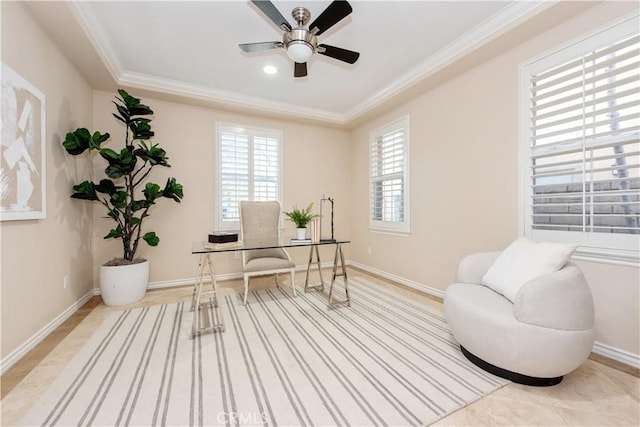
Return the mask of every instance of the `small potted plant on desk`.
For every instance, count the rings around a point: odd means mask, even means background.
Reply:
[[[170,167],[166,151],[155,144],[147,143],[154,135],[150,125],[151,119],[144,117],[154,114],[151,109],[123,90],[119,90],[115,101],[116,111],[113,116],[126,127],[124,146],[119,152],[102,146],[110,137],[109,133],[90,132],[85,128],[79,128],[67,134],[63,146],[68,153],[74,156],[96,150],[108,164],[104,172],[107,177],[98,182],[84,181],[73,187],[72,198],[100,202],[107,210],[107,216],[117,224],[103,239],[120,239],[123,249],[122,258],[116,258],[100,266],[99,279],[102,299],[106,305],[115,306],[130,304],[143,298],[148,284],[149,266],[148,260],[134,257],[141,238],[150,246],[156,246],[160,239],[153,230],[142,234],[142,223],[149,215],[150,208],[155,205],[157,198],[167,198],[179,203],[183,197],[183,186],[172,177],[168,178],[164,187],[146,180],[155,166]]]
[[[319,215],[310,213],[313,207],[313,203],[311,203],[304,209],[299,209],[294,205],[292,212],[284,212],[285,215],[295,224],[296,228],[296,240],[302,240],[306,239],[306,228],[309,223],[314,219],[319,217]]]

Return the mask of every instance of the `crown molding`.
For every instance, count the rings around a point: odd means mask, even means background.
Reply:
[[[479,25],[452,42],[364,101],[345,112],[335,112],[303,107],[293,104],[271,101],[267,99],[154,76],[125,70],[102,29],[99,20],[91,10],[88,2],[69,2],[70,7],[79,24],[105,64],[114,80],[119,84],[195,100],[223,108],[251,110],[253,114],[282,115],[343,126],[386,102],[478,48],[508,31],[519,23],[554,5],[558,1],[533,0],[535,1],[515,1]]]
[[[225,91],[205,86],[187,83],[180,81],[145,74],[126,71],[117,80],[120,85],[149,90],[160,93],[202,101],[208,104],[221,107],[232,105],[234,110],[250,111],[250,113],[272,115],[277,114],[290,116],[298,118],[340,125],[344,124],[343,118],[340,114],[322,110],[309,108],[292,104],[273,101],[229,91]]]
[[[106,34],[102,31],[102,27],[99,20],[92,11],[89,6],[90,2],[76,1],[72,1],[67,3],[70,10],[82,30],[102,60],[108,70],[114,81],[117,81],[124,72],[124,68],[121,63],[112,47]]]
[[[421,81],[501,35],[519,23],[552,6],[555,2],[540,0],[533,1],[515,1],[482,23],[447,45],[417,65],[411,68],[408,72],[361,103],[346,112],[343,116],[343,120],[348,123],[372,109],[377,107]]]

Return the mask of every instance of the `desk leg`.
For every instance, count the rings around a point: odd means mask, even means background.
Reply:
[[[340,242],[336,246],[336,253],[335,251],[333,270],[332,278],[329,290],[328,307],[330,309],[342,305],[346,305],[350,307],[350,300],[348,288],[348,278],[344,261],[344,258]],[[337,277],[342,276],[344,280],[345,295],[346,299],[342,301],[333,301],[333,288]],[[340,272],[338,272],[338,260],[340,260]]]
[[[313,290],[317,289],[324,290],[324,283],[322,275],[321,267],[321,263],[319,255],[319,250],[317,245],[311,245],[310,248],[309,256],[306,275],[304,290],[306,292],[309,290]],[[320,284],[318,285],[309,286],[309,278],[310,274],[311,266],[313,262],[313,257],[314,251],[316,256],[316,262],[318,271],[320,279]]]
[[[193,295],[192,296],[192,303],[191,310],[194,311],[191,338],[202,333],[209,332],[224,332],[225,328],[223,318],[220,309],[220,303],[218,295],[217,281],[215,277],[213,265],[211,261],[210,254],[202,254],[199,261]],[[207,290],[203,290],[205,271],[207,267],[211,278],[211,289]],[[219,322],[214,324],[209,307],[213,307],[216,311]],[[205,302],[202,301],[203,297],[207,299]],[[201,310],[204,306],[205,310]]]

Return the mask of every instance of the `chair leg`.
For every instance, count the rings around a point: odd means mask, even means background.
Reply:
[[[246,275],[244,277],[244,297],[243,304],[245,305],[247,304],[248,290],[249,281],[249,277],[250,276]]]
[[[293,270],[292,270],[290,274],[291,278],[291,285],[294,298],[295,297],[297,296],[295,286],[294,276],[295,274]]]
[[[275,273],[275,280],[277,288],[281,287],[279,285],[279,274],[277,273]]]

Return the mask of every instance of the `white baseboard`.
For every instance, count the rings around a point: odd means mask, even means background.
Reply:
[[[640,370],[640,355],[635,354],[604,344],[595,341],[592,351],[597,354],[630,366]]]
[[[417,290],[436,297],[441,298],[445,297],[443,291],[393,274],[380,270],[370,266],[353,261],[349,261],[347,264],[373,274],[393,281],[403,285]]]
[[[20,346],[6,356],[0,363],[0,375],[4,374],[7,370],[23,357],[27,353],[31,350],[80,308],[90,299],[94,296],[99,294],[99,290],[93,289],[86,294],[46,325],[40,330]]]

